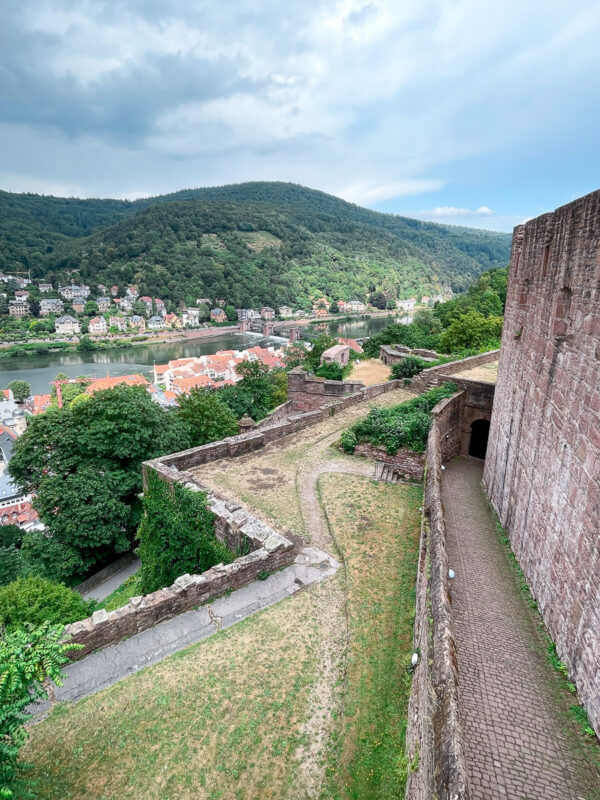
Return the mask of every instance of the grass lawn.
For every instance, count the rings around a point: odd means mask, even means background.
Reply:
[[[361,381],[367,386],[387,381],[391,374],[391,369],[387,366],[379,359],[370,359],[355,361],[351,372],[347,379]]]
[[[406,726],[406,717],[411,681],[407,668],[411,656],[420,514],[422,499],[421,487],[377,483],[361,477],[326,474],[320,478],[320,491],[332,533],[345,559],[350,634],[346,690],[339,738],[329,757],[326,797],[347,800],[387,800],[404,797],[406,774],[403,758]]]

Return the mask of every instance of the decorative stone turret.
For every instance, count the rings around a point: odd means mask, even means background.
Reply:
[[[238,422],[240,434],[248,433],[252,431],[255,427],[255,423],[249,415],[245,414]]]

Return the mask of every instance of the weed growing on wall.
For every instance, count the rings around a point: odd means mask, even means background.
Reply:
[[[207,507],[205,493],[193,492],[178,484],[171,485],[160,479],[156,473],[150,472],[143,500],[145,514],[138,531],[139,553],[142,563],[140,574],[142,592],[149,593],[172,584],[177,577],[185,573],[200,574],[218,563],[231,563],[235,557],[214,535],[214,515]]]

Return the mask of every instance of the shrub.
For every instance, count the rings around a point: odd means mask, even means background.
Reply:
[[[46,622],[54,624],[65,624],[85,618],[93,612],[94,602],[85,600],[75,591],[63,585],[38,576],[28,576],[19,578],[0,589],[0,626],[12,630],[28,623],[38,626]]]
[[[419,373],[429,365],[422,359],[412,355],[408,355],[392,367],[392,372],[391,379],[410,378]]]
[[[336,380],[341,381],[344,377],[344,370],[336,363],[330,362],[322,364],[315,372],[315,375],[329,380]]]
[[[403,446],[417,452],[424,452],[431,423],[430,412],[441,399],[451,396],[456,390],[456,385],[448,382],[404,403],[387,408],[373,408],[368,415],[342,434],[341,443],[345,451],[351,453],[360,441],[366,441],[375,445],[384,445],[388,454],[393,455]]]

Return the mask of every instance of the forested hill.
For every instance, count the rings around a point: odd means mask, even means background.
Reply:
[[[311,294],[324,294],[334,299],[365,299],[370,292],[381,290],[396,297],[435,293],[448,287],[460,292],[482,271],[508,263],[510,235],[435,224],[371,211],[318,191],[287,183],[248,183],[192,190],[135,201],[70,199],[0,192],[0,270],[8,273],[31,268],[32,276],[66,280],[79,277],[90,283],[118,284],[137,283],[142,293],[178,302],[194,302],[198,296],[222,297],[235,306],[280,305],[308,305]]]

